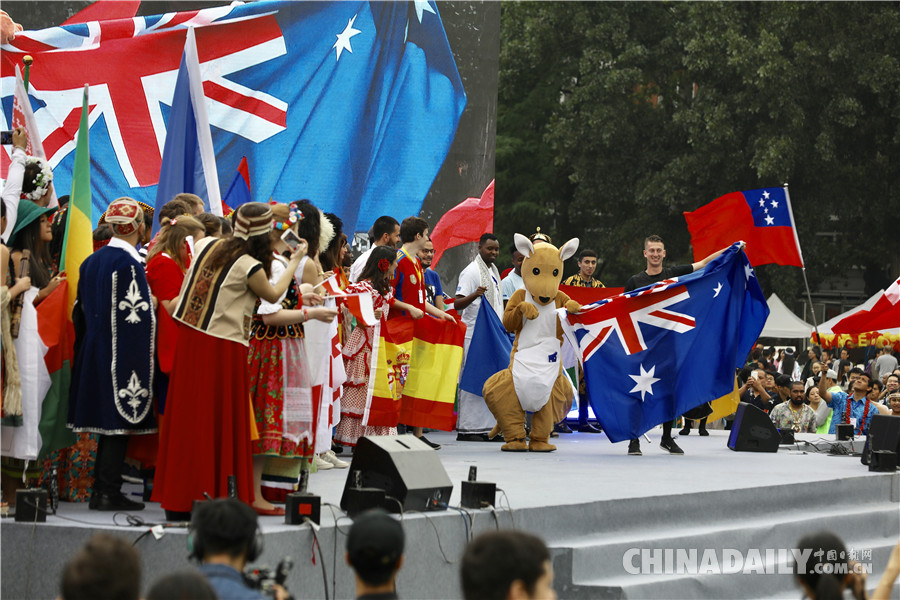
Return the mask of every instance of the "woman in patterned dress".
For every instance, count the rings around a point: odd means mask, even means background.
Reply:
[[[359,437],[367,435],[397,435],[396,427],[364,425],[362,420],[369,397],[369,387],[371,356],[376,340],[376,327],[359,324],[351,332],[343,348],[343,353],[347,377],[341,402],[341,419],[336,428],[335,441],[344,446],[355,447]],[[380,246],[373,249],[358,283],[349,285],[344,291],[349,294],[356,293],[366,293],[371,294],[376,317],[381,320],[381,327],[385,326],[390,308],[406,311],[414,318],[420,318],[424,315],[423,311],[406,303],[395,300],[391,284],[396,266],[396,250],[389,246]]]
[[[301,296],[299,284],[294,279],[287,291],[275,302],[259,301],[251,327],[249,360],[250,390],[259,439],[252,442],[255,494],[254,509],[261,514],[283,514],[283,509],[277,509],[262,495],[261,478],[267,457],[278,457],[308,462],[314,457],[312,420],[303,416],[312,414],[312,400],[304,348],[302,323],[312,318],[330,323],[337,315],[337,310],[311,305],[321,303],[321,297],[309,291]],[[272,206],[274,227],[270,234],[273,251],[270,281],[273,285],[287,268],[288,262],[281,254],[290,250],[281,237],[285,229],[290,228],[296,233],[296,223],[305,217],[295,204],[289,206],[277,204]],[[306,247],[299,247],[298,251],[303,252]]]

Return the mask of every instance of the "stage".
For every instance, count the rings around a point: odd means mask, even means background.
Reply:
[[[407,537],[406,559],[397,581],[400,598],[460,598],[458,562],[469,536],[499,527],[524,529],[542,536],[551,548],[559,598],[799,598],[802,594],[786,570],[791,550],[802,535],[825,527],[838,533],[871,569],[867,587],[875,588],[891,549],[900,538],[900,473],[870,473],[857,457],[818,453],[801,441],[813,441],[824,452],[832,445],[833,436],[798,435],[800,444],[771,453],[733,452],[726,447],[728,432],[712,430],[710,437],[678,437],[685,456],[672,456],[659,448],[660,429],[653,430],[642,444],[642,457],[627,456],[627,443],[611,444],[604,435],[573,433],[559,436],[555,453],[502,453],[496,443],[459,443],[451,433],[429,433],[428,438],[444,445],[438,454],[454,486],[450,505],[459,506],[459,487],[473,464],[478,467],[478,480],[495,482],[500,490],[496,509],[407,513],[402,518]],[[59,516],[48,516],[46,524],[0,522],[2,598],[51,598],[57,596],[59,576],[66,559],[96,530],[105,530],[137,541],[144,568],[143,589],[164,573],[193,567],[186,560],[185,529],[168,528],[159,540],[144,527],[127,526],[124,514],[90,512],[85,504],[61,503]],[[335,469],[311,475],[310,490],[332,506],[323,506],[314,562],[314,536],[309,526],[286,526],[279,517],[262,518],[266,551],[257,563],[274,567],[285,554],[295,562],[287,584],[295,598],[354,598],[353,576],[343,559],[345,537],[350,521],[338,507],[348,471]],[[146,510],[134,514],[150,524],[164,520],[159,504],[149,504]],[[671,558],[693,553],[699,559],[675,566]]]

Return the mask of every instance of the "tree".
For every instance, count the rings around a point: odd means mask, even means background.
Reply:
[[[728,192],[790,183],[793,207],[811,285],[856,265],[865,268],[868,294],[885,285],[900,269],[900,253],[878,248],[896,238],[893,216],[900,207],[900,46],[900,12],[895,4],[881,3],[541,3],[503,4],[498,139],[498,222],[517,225],[541,204],[562,239],[576,234],[601,253],[606,284],[619,285],[640,266],[640,239],[653,232],[666,238],[670,261],[687,261],[689,239],[681,212],[692,210]],[[758,269],[763,288],[789,298],[803,290],[799,269],[771,266]],[[507,182],[515,182],[533,192],[513,194],[520,205],[504,203]],[[526,159],[553,157],[551,173],[546,175]]]

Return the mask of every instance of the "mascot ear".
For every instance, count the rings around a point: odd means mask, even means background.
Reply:
[[[531,241],[526,237],[518,233],[514,233],[514,239],[515,245],[517,249],[526,259],[531,257],[534,252],[534,247]],[[577,240],[576,245],[577,247]]]
[[[559,252],[560,258],[564,261],[573,256],[576,252],[578,248],[579,244],[579,238],[573,238],[568,241],[560,248]]]

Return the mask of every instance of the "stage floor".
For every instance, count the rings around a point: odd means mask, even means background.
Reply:
[[[642,441],[643,456],[627,456],[627,443],[612,444],[603,434],[568,433],[553,439],[559,450],[552,453],[503,453],[498,443],[457,443],[455,433],[429,432],[428,438],[444,446],[436,453],[454,486],[449,505],[459,506],[461,481],[467,478],[470,466],[478,466],[478,480],[497,483],[497,510],[450,510],[426,513],[408,512],[401,517],[407,538],[406,560],[397,582],[401,598],[460,598],[458,562],[470,537],[495,528],[518,528],[540,535],[552,550],[558,597],[575,599],[614,598],[796,598],[801,594],[789,574],[774,577],[747,575],[737,587],[733,575],[672,579],[623,573],[623,557],[627,548],[788,548],[810,529],[833,528],[856,547],[873,548],[874,585],[900,532],[900,474],[870,473],[857,456],[838,456],[782,446],[777,453],[733,452],[727,448],[728,431],[712,430],[707,438],[693,434],[677,438],[686,455],[670,455],[658,447],[662,429],[649,432],[650,442]],[[63,565],[95,531],[105,528],[136,543],[144,569],[144,591],[164,573],[192,568],[186,558],[184,529],[168,529],[162,538],[145,535],[147,527],[127,526],[124,514],[91,512],[85,503],[61,503],[59,514],[38,525],[2,520],[2,598],[46,598],[56,596]],[[349,469],[333,469],[311,475],[309,491],[322,497],[321,528],[285,525],[282,517],[261,517],[266,549],[258,564],[274,565],[287,554],[296,559],[288,583],[296,598],[353,598],[353,577],[342,558],[350,521],[338,507]],[[148,524],[163,521],[164,513],[157,503],[149,503],[144,511],[133,513]],[[798,435],[825,451],[833,445],[833,436]],[[125,485],[127,492],[138,493],[138,485]]]
[[[492,482],[507,495],[497,503],[515,509],[574,504],[611,500],[755,488],[871,475],[857,457],[832,455],[781,447],[777,453],[735,452],[727,448],[728,430],[710,430],[710,437],[699,437],[694,430],[690,436],[676,436],[685,455],[670,455],[659,447],[661,428],[648,432],[651,442],[642,439],[643,456],[627,456],[627,442],[613,444],[602,434],[571,433],[550,440],[559,448],[553,453],[509,453],[499,451],[502,444],[487,442],[456,442],[456,433],[428,432],[427,438],[442,445],[438,455],[454,487],[449,505],[459,506],[460,482],[468,478],[469,466],[477,466],[478,480]],[[62,502],[59,517],[48,516],[47,524],[70,527],[116,527],[112,514],[90,511],[85,503]],[[332,469],[310,475],[309,491],[320,496],[323,503],[339,504],[349,469]],[[158,503],[147,503],[147,509],[136,513],[147,522],[164,522],[164,513]],[[290,530],[281,517],[261,517],[264,532]],[[799,434],[796,440],[814,442],[819,448],[828,449],[834,436]],[[333,523],[331,512],[323,509],[322,524]],[[124,490],[137,495],[139,487],[126,484]],[[854,450],[862,450],[862,442],[854,442]],[[338,457],[351,461],[346,452]],[[79,519],[80,524],[61,517]]]

